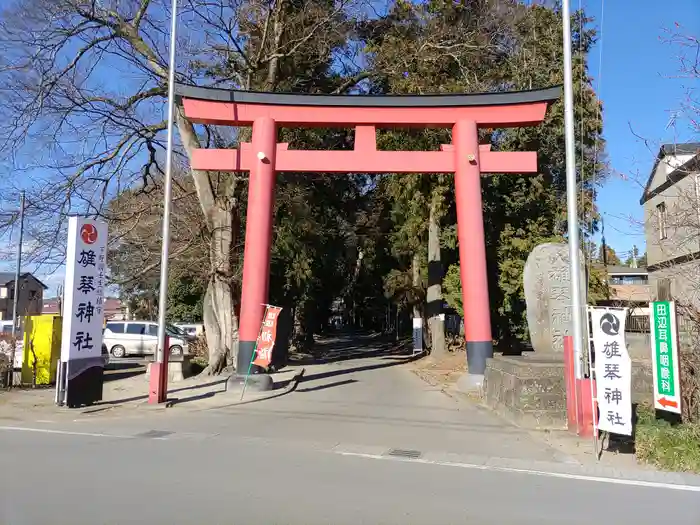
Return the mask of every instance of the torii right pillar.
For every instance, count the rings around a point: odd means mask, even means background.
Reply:
[[[481,169],[479,155],[478,128],[475,121],[460,120],[454,125],[452,134],[455,168],[454,177],[461,279],[468,372],[460,381],[460,387],[467,389],[479,386],[483,383],[487,359],[493,356],[493,352],[486,258],[486,254],[481,183]]]

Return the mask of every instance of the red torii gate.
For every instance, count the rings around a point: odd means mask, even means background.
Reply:
[[[483,378],[487,360],[493,353],[487,276],[480,176],[486,173],[533,173],[537,171],[537,152],[496,152],[478,143],[478,129],[536,125],[543,122],[548,105],[560,96],[560,87],[528,91],[474,94],[362,96],[348,95],[316,95],[251,92],[177,85],[175,91],[187,117],[192,123],[253,127],[252,143],[241,143],[239,149],[199,149],[194,151],[191,161],[192,169],[218,171],[250,171],[249,181],[237,371],[247,370],[252,355],[268,296],[274,193],[276,172],[357,173],[454,173],[466,345],[469,374],[476,384]],[[355,127],[354,151],[310,151],[289,149],[287,143],[277,143],[278,127]],[[452,128],[452,144],[442,146],[440,151],[378,151],[376,145],[376,129],[396,127]],[[259,381],[262,388],[271,382]]]

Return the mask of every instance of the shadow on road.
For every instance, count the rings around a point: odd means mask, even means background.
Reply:
[[[351,384],[358,383],[358,380],[354,379],[348,379],[346,380],[338,381],[312,387],[297,389],[296,391],[300,393],[317,391],[336,387],[343,386]]]
[[[129,369],[121,371],[115,372],[106,372],[103,376],[103,381],[108,382],[123,379],[125,379],[139,375],[145,374],[145,368],[137,368],[135,369]]]

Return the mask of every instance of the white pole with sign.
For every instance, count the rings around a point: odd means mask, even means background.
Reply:
[[[680,371],[676,309],[674,301],[659,301],[650,303],[650,325],[654,395],[654,404],[656,409],[679,414],[681,413]]]
[[[86,405],[101,400],[104,362],[102,354],[103,324],[104,315],[103,306],[105,289],[107,236],[107,223],[97,220],[74,216],[69,218],[66,260],[60,365],[56,399],[57,403],[72,406]]]
[[[596,395],[599,411],[598,429],[611,433],[623,435],[632,435],[631,364],[631,360],[625,343],[625,327],[628,308],[609,308],[591,307],[592,336],[595,364]]]

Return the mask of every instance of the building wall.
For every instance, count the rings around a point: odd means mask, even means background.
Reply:
[[[610,287],[612,294],[612,299],[620,301],[639,302],[649,302],[651,297],[651,287],[647,284],[611,284]]]
[[[37,315],[42,313],[43,299],[43,288],[38,282],[33,279],[22,279],[18,298],[18,316]],[[13,285],[6,287],[6,292],[0,292],[0,319],[12,319],[13,311]]]
[[[665,280],[669,287],[670,294],[673,299],[692,304],[700,308],[700,260],[694,260],[684,263],[673,264],[668,267],[652,271],[649,274],[651,290],[651,295],[653,299],[659,299],[659,287],[660,281]]]
[[[653,266],[668,260],[700,251],[700,203],[697,198],[700,194],[700,181],[696,174],[691,174],[668,188],[664,192],[649,199],[644,205],[645,234],[647,247],[647,266]],[[657,207],[660,203],[664,203],[666,207],[667,226],[666,231],[667,235],[665,239],[660,239],[659,222],[657,215]]]

